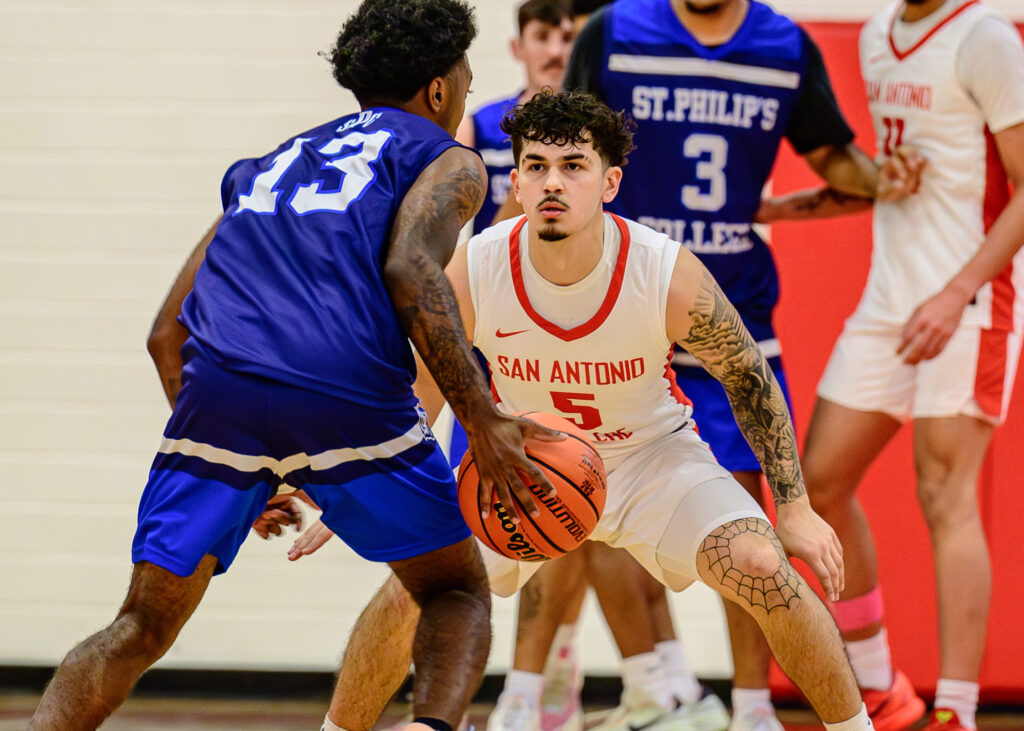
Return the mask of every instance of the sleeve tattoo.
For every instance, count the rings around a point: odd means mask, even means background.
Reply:
[[[709,273],[705,273],[690,316],[692,325],[683,345],[725,389],[738,425],[760,462],[777,504],[792,502],[806,493],[801,473],[792,421],[782,391],[761,351],[744,326],[738,314]]]
[[[463,167],[446,176],[444,181],[434,186],[430,199],[425,200],[405,232],[398,234],[426,244],[406,247],[408,259],[406,272],[415,274],[404,278],[404,296],[400,295],[395,299],[400,319],[442,392],[458,415],[465,415],[478,394],[487,392],[486,384],[466,341],[457,300],[443,269],[451,254],[459,229],[476,211],[485,189],[484,181],[476,170]]]

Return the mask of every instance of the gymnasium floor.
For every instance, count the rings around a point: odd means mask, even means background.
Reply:
[[[323,699],[307,700],[283,700],[219,699],[160,696],[131,698],[102,728],[106,731],[155,731],[206,730],[317,731],[327,706]],[[0,731],[23,730],[37,698],[34,694],[5,694],[0,691]],[[979,731],[1018,731],[1024,729],[1024,709],[979,714]],[[821,728],[812,712],[800,709],[783,709],[778,713],[788,731],[808,731]],[[401,720],[408,708],[407,703],[395,702],[377,727],[383,729]],[[471,710],[470,722],[480,731],[485,729],[487,715],[493,706],[489,704],[475,704]],[[597,705],[587,711],[600,710]]]

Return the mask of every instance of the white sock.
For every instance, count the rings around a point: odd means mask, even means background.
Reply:
[[[624,695],[631,689],[642,691],[659,705],[666,709],[672,709],[675,705],[675,699],[667,677],[662,666],[657,652],[649,652],[636,655],[623,659],[623,675]]]
[[[846,642],[846,648],[858,684],[861,688],[885,691],[889,689],[893,682],[893,674],[890,651],[887,639],[887,631],[883,628],[879,633],[869,638],[862,640]]]
[[[543,674],[521,671],[512,669],[507,675],[504,687],[504,693],[521,696],[531,705],[539,706],[544,684]]]
[[[937,710],[946,709],[955,711],[962,725],[972,729],[976,729],[976,712],[978,703],[979,683],[967,681],[940,678],[937,683],[934,707]]]
[[[737,718],[757,709],[763,709],[774,713],[774,708],[771,701],[770,692],[768,688],[753,689],[733,687],[731,691],[731,700],[733,717]]]
[[[825,723],[824,725],[827,731],[867,731],[874,728],[865,706],[862,704],[859,712],[854,716],[848,720],[837,723]]]
[[[674,695],[685,704],[693,703],[700,699],[702,692],[702,688],[696,677],[690,668],[686,659],[681,642],[676,639],[656,643],[655,649]]]
[[[339,726],[333,723],[329,717],[329,715],[325,715],[324,721],[321,727],[321,731],[347,731]]]

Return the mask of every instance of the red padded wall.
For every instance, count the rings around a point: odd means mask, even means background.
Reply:
[[[781,278],[782,292],[777,321],[794,402],[794,414],[799,434],[804,434],[813,405],[816,384],[846,317],[855,307],[866,277],[871,249],[870,212],[838,220],[775,225],[771,235]],[[920,692],[932,695],[938,672],[937,626],[933,575],[928,535],[915,500],[909,426],[903,429],[870,471],[859,492],[877,539],[888,629],[895,662],[908,674]],[[982,701],[1024,701],[1024,622],[1016,614],[1024,604],[1024,564],[1021,547],[1024,512],[1024,456],[1017,447],[1024,439],[1024,388],[1018,382],[1009,421],[998,430],[983,473],[980,488],[983,515],[990,542],[994,572],[994,584],[987,650],[982,673]],[[805,26],[821,47],[841,106],[862,147],[873,154],[874,143],[857,56],[858,23],[810,23]],[[774,175],[774,191],[786,192],[819,184],[813,173],[788,147],[781,152]],[[776,668],[773,672],[773,688],[779,698],[795,695],[792,685]]]

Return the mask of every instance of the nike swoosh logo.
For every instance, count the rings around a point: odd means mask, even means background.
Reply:
[[[508,337],[526,332],[528,330],[523,330],[507,332],[502,332],[500,328],[495,332],[495,336],[499,338],[503,338]]]

